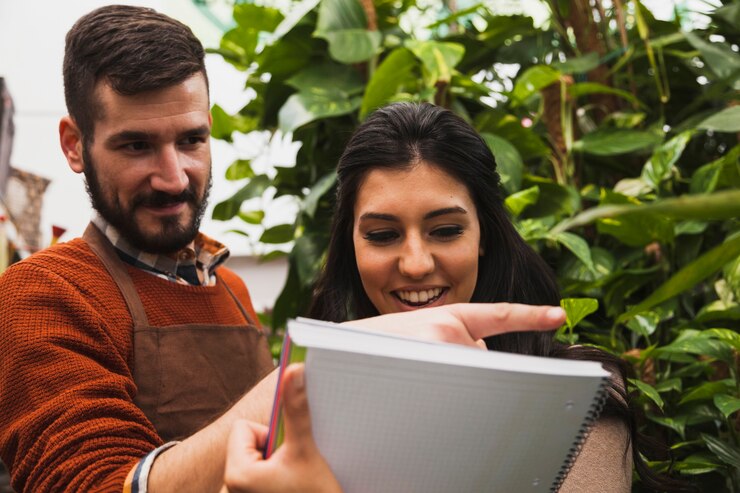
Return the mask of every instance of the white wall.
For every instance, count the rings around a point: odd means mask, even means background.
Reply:
[[[59,148],[57,126],[60,118],[66,114],[63,94],[62,65],[65,34],[80,16],[100,6],[114,2],[97,0],[76,0],[72,1],[38,0],[31,2],[12,0],[0,0],[0,76],[5,78],[16,107],[15,120],[16,131],[11,163],[15,167],[52,179],[45,196],[42,217],[42,230],[49,239],[52,224],[68,229],[63,239],[80,236],[92,213],[81,177],[70,170]],[[222,178],[226,167],[237,157],[237,151],[226,143],[213,141],[213,161],[214,186],[211,196],[211,207],[204,218],[203,231],[227,244],[234,254],[229,264],[247,281],[257,310],[271,306],[285,281],[286,262],[258,263],[248,256],[253,252],[244,237],[225,231],[242,226],[238,223],[224,223],[208,219],[214,204],[230,196],[240,185],[227,182]],[[217,46],[222,31],[189,0],[159,0],[144,2],[124,1],[114,3],[147,5],[187,23],[207,47]],[[217,56],[208,55],[207,62],[213,101],[232,111],[238,110],[246,101],[243,76]],[[224,22],[228,22],[228,9],[224,3]]]

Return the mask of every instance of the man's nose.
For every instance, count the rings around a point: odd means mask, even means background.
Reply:
[[[432,273],[435,268],[435,260],[433,254],[423,240],[417,237],[410,237],[404,243],[398,265],[400,273],[404,276],[413,279],[419,280]]]
[[[153,174],[150,182],[152,189],[174,195],[181,193],[189,186],[189,180],[185,168],[184,158],[175,146],[164,146],[159,153],[157,157],[156,169]]]

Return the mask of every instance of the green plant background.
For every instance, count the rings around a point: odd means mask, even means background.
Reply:
[[[450,108],[475,125],[494,153],[511,215],[522,235],[557,271],[569,320],[557,335],[567,342],[596,345],[625,358],[637,371],[629,386],[647,414],[642,430],[669,443],[676,461],[654,460],[653,468],[676,471],[705,491],[740,491],[740,392],[738,387],[740,298],[740,106],[737,99],[740,86],[740,0],[712,7],[702,28],[691,27],[690,12],[677,9],[674,21],[659,21],[637,0],[542,2],[550,20],[539,27],[526,15],[498,16],[481,3],[460,9],[451,1],[437,4],[410,0],[303,0],[281,10],[239,2],[234,9],[235,28],[225,33],[216,53],[245,73],[245,86],[257,94],[237,115],[214,105],[214,137],[230,141],[235,133],[264,130],[285,132],[301,144],[294,167],[277,167],[274,176],[255,173],[248,159],[234,162],[225,178],[243,183],[237,194],[215,206],[214,219],[240,218],[248,224],[261,224],[265,211],[251,210],[243,204],[274,186],[276,196],[291,195],[301,204],[294,222],[263,229],[258,242],[276,247],[265,259],[288,255],[289,273],[284,288],[266,322],[278,332],[288,318],[305,311],[327,243],[337,159],[354,128],[374,109],[393,101],[430,101]],[[410,33],[401,26],[412,11],[438,19]]]

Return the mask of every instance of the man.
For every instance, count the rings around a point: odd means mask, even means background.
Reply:
[[[10,268],[0,282],[0,457],[11,469],[12,485],[17,492],[83,491],[217,492],[223,483],[226,445],[231,426],[240,419],[266,424],[276,383],[271,357],[244,283],[222,265],[228,251],[219,243],[198,233],[210,185],[211,162],[209,140],[211,121],[203,47],[185,25],[150,9],[109,5],[82,17],[67,34],[64,67],[65,96],[69,113],[59,124],[60,144],[72,171],[84,174],[96,215],[82,238],[49,248]],[[563,322],[562,310],[519,306],[453,305],[415,314],[399,314],[355,323],[372,328],[400,327],[410,334],[474,345],[481,337],[502,331],[552,328]]]

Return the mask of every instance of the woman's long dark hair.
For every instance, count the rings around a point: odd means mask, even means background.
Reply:
[[[421,163],[436,166],[466,186],[475,204],[480,226],[483,255],[479,257],[478,278],[471,302],[511,302],[538,305],[559,305],[560,297],[557,281],[550,267],[521,237],[515,229],[505,209],[494,158],[486,143],[470,125],[451,111],[429,104],[395,103],[374,112],[354,133],[338,163],[336,204],[325,267],[317,282],[308,317],[337,322],[379,315],[362,286],[355,258],[353,235],[354,207],[358,191],[368,173],[374,169],[409,169]],[[642,439],[638,434],[625,388],[628,366],[620,358],[595,348],[580,346],[568,347],[553,340],[553,332],[515,332],[485,338],[488,349],[524,354],[598,361],[616,376],[613,380],[602,415],[618,417],[627,424],[634,444],[633,455],[635,467],[645,486],[658,490],[681,490],[683,484],[654,473],[647,466],[640,455]]]

